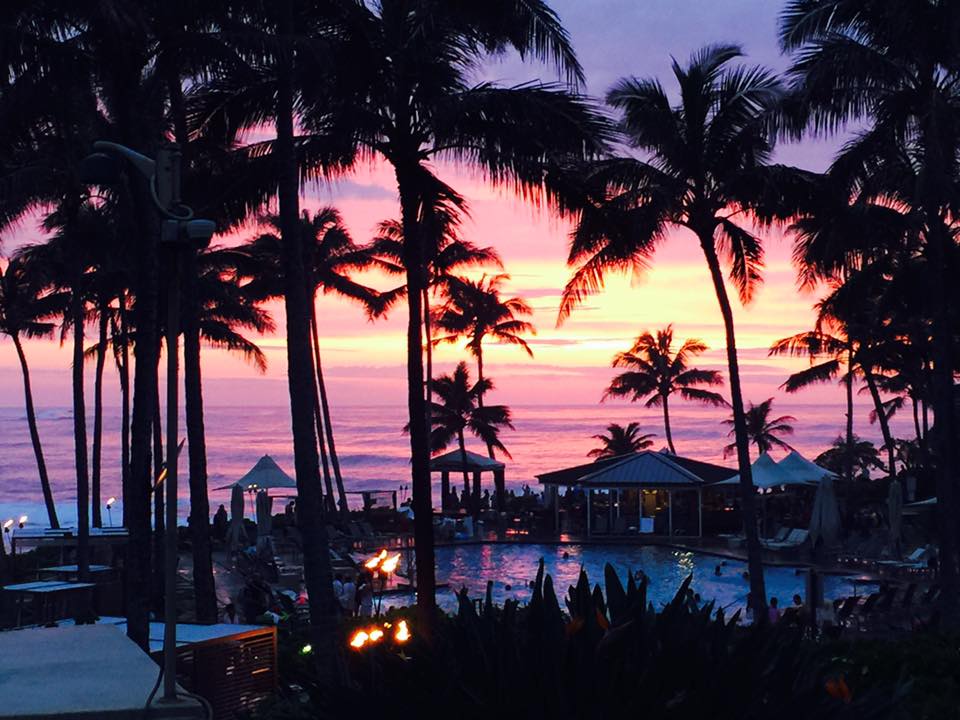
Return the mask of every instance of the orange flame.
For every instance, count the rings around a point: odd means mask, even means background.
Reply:
[[[412,637],[405,620],[401,620],[398,624],[395,633],[394,638],[397,643],[405,643]]]
[[[370,630],[369,635],[369,641],[372,643],[378,642],[380,640],[384,637],[384,633],[382,629],[375,628]]]
[[[380,567],[380,571],[385,574],[390,574],[396,571],[398,565],[401,557],[399,553],[391,556],[383,561]]]
[[[370,570],[373,570],[380,566],[387,557],[387,549],[382,549],[379,554],[371,558],[365,562],[364,567]]]
[[[350,638],[350,646],[358,650],[362,648],[370,638],[369,634],[363,630],[359,630]]]

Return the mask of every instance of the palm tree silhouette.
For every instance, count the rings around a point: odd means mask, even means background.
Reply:
[[[601,442],[601,446],[588,451],[587,456],[597,459],[620,456],[638,452],[651,447],[654,443],[655,434],[639,434],[640,427],[638,422],[630,422],[626,427],[614,423],[608,425],[606,434],[598,434],[591,436]]]
[[[471,495],[465,441],[465,434],[468,430],[488,446],[496,448],[509,458],[510,454],[499,438],[502,427],[513,429],[509,407],[501,405],[481,405],[481,397],[494,386],[489,379],[479,380],[471,386],[468,367],[462,360],[450,375],[442,375],[434,379],[433,386],[437,401],[432,403],[431,411],[432,423],[430,440],[432,452],[443,451],[455,440],[460,451],[463,465],[464,494]],[[479,510],[479,483],[473,487],[471,507],[475,516]]]
[[[788,415],[771,418],[773,397],[757,405],[750,403],[746,413],[746,421],[747,431],[750,442],[756,445],[759,454],[769,452],[772,448],[777,447],[788,451],[794,449],[779,436],[793,434],[794,428],[790,423],[796,421],[795,417]],[[723,453],[725,457],[737,453],[737,444],[734,442],[724,447]],[[726,425],[734,427],[733,418],[722,421]],[[731,428],[730,435],[734,435],[735,430]]]
[[[0,334],[10,337],[17,353],[22,375],[26,416],[48,519],[51,528],[59,528],[59,522],[43,451],[34,405],[30,373],[26,355],[22,342],[22,338],[40,338],[52,336],[55,328],[54,323],[42,319],[55,313],[60,302],[56,299],[51,307],[51,298],[44,294],[25,267],[23,259],[15,258],[8,262],[5,272],[0,266]]]
[[[956,61],[960,48],[956,27],[960,24],[960,7],[955,3],[905,3],[892,0],[864,3],[853,0],[790,1],[781,15],[779,36],[782,48],[794,56],[789,72],[796,98],[790,127],[797,135],[809,127],[821,135],[835,131],[851,121],[863,128],[843,149],[832,166],[846,183],[843,198],[858,193],[880,205],[896,197],[895,209],[913,217],[923,239],[922,253],[928,264],[928,296],[931,310],[932,380],[931,394],[940,432],[934,437],[938,499],[944,511],[938,514],[943,597],[952,604],[957,596],[957,499],[955,491],[956,458],[952,449],[956,436],[953,366],[954,325],[949,309],[952,286],[948,260],[955,246],[955,228],[950,227],[960,136],[942,129],[956,126],[960,75]]]
[[[654,251],[676,227],[695,234],[707,264],[724,323],[730,388],[752,597],[764,603],[765,592],[752,479],[732,309],[722,271],[721,257],[730,265],[730,279],[744,304],[750,301],[761,281],[763,250],[761,240],[736,220],[739,214],[765,224],[789,212],[781,201],[805,187],[806,180],[794,171],[767,164],[775,141],[769,133],[770,122],[785,92],[775,74],[761,67],[735,67],[730,64],[743,53],[734,45],[707,46],[693,55],[686,66],[672,63],[681,101],[674,107],[657,79],[622,78],[608,94],[608,103],[621,113],[620,128],[627,142],[642,153],[645,159],[630,155],[579,166],[574,163],[572,184],[578,188],[579,221],[574,229],[568,261],[575,271],[564,292],[559,315],[562,322],[584,298],[601,290],[607,272],[645,270]]]
[[[852,444],[848,446],[845,437],[841,436],[837,437],[830,448],[818,455],[814,462],[828,470],[839,474],[844,472],[849,458],[853,460],[854,477],[869,477],[871,470],[884,468],[878,450],[873,444],[854,435]]]
[[[371,314],[379,312],[377,292],[349,278],[351,273],[370,267],[374,262],[370,252],[354,243],[337,210],[331,207],[317,209],[312,216],[306,210],[301,217],[300,227],[303,235],[304,263],[308,277],[308,292],[313,300],[310,312],[311,349],[317,378],[312,384],[317,395],[315,411],[320,454],[330,503],[335,499],[332,481],[336,481],[336,493],[341,513],[348,513],[344,486],[335,444],[327,390],[322,370],[318,322],[315,307],[318,294],[332,294],[357,301]],[[261,301],[281,296],[283,292],[281,268],[282,244],[280,236],[273,232],[265,232],[250,240],[241,252],[250,259],[247,263],[241,262],[241,274],[249,280],[244,287],[247,294]],[[278,231],[281,222],[277,216],[266,216],[262,221]]]
[[[336,35],[343,40],[325,59],[315,76],[332,78],[340,93],[331,101],[327,86],[319,82],[304,95],[302,123],[306,128],[335,126],[347,130],[340,136],[356,140],[362,153],[385,160],[394,171],[400,202],[404,265],[407,276],[407,372],[418,605],[423,636],[430,637],[435,607],[435,574],[426,400],[424,393],[422,294],[426,280],[423,220],[436,204],[436,198],[456,194],[434,174],[432,162],[441,158],[480,170],[489,181],[550,202],[559,199],[552,171],[560,158],[594,156],[603,151],[607,132],[604,117],[570,87],[583,78],[568,37],[555,14],[543,0],[516,3],[438,3],[426,0],[383,0],[378,3],[350,3],[344,10]],[[522,58],[551,62],[566,76],[569,86],[531,83],[509,88],[474,80],[474,72],[488,56],[515,49]],[[291,193],[294,171],[291,165]]]
[[[503,299],[501,295],[502,285],[510,276],[502,273],[491,276],[485,275],[478,281],[454,277],[450,280],[445,304],[435,314],[434,323],[438,330],[449,334],[434,339],[435,343],[452,343],[465,336],[468,352],[476,358],[479,382],[484,381],[483,343],[485,339],[492,339],[502,344],[519,345],[531,358],[534,354],[522,334],[537,334],[534,326],[530,322],[517,318],[523,315],[532,315],[533,310],[525,301],[518,297]],[[488,454],[494,458],[494,447],[488,444]],[[479,404],[483,406],[483,394],[478,397]]]
[[[480,247],[460,236],[460,213],[455,199],[438,203],[426,209],[421,230],[426,278],[423,289],[423,311],[426,387],[425,395],[428,405],[432,398],[433,346],[432,299],[446,296],[458,272],[487,265],[502,268],[500,256],[493,247]],[[404,275],[403,244],[403,228],[400,220],[385,220],[378,225],[377,235],[369,246],[377,267],[391,275]],[[395,303],[406,295],[406,284],[379,294],[380,312],[384,313]]]
[[[692,358],[705,352],[707,347],[700,339],[687,339],[675,352],[673,348],[673,326],[669,325],[654,335],[646,331],[638,337],[629,351],[616,354],[611,366],[630,368],[627,372],[619,374],[611,381],[602,398],[629,398],[633,403],[646,398],[645,407],[662,407],[665,434],[670,452],[676,454],[669,418],[669,397],[676,392],[681,398],[712,406],[726,406],[727,402],[720,394],[698,387],[702,385],[714,386],[723,385],[722,375],[717,371],[690,368],[689,363]]]

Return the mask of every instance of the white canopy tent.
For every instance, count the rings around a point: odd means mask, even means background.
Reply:
[[[791,485],[808,484],[799,480],[793,475],[779,465],[768,453],[764,451],[751,466],[752,481],[755,488],[764,491],[777,487]],[[738,474],[716,485],[738,485],[741,480]]]
[[[255,493],[259,491],[279,488],[288,489],[297,489],[296,481],[278,466],[271,456],[265,454],[244,476],[234,483],[218,488],[218,490],[229,489],[239,487],[245,492]]]
[[[791,476],[796,482],[810,484],[817,484],[825,477],[830,477],[836,479],[836,475],[830,471],[805,458],[794,449],[789,454],[777,463],[779,467]]]

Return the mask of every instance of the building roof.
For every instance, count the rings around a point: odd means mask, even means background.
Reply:
[[[463,472],[465,468],[468,473],[476,471],[483,472],[501,470],[505,468],[505,464],[495,459],[467,450],[466,454],[467,458],[466,467],[464,467],[461,451],[457,449],[432,458],[431,457],[430,466],[432,472],[448,471],[453,472]]]
[[[701,487],[730,476],[734,471],[729,468],[675,456],[668,453],[647,451],[606,459],[536,476],[542,484],[605,488],[612,487],[676,488]]]

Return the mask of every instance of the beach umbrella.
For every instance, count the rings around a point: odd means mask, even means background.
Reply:
[[[234,485],[231,496],[231,519],[227,535],[227,541],[228,547],[232,550],[236,550],[240,548],[242,539],[245,534],[243,529],[244,501],[243,489],[238,485]]]
[[[887,501],[888,516],[890,531],[891,552],[894,556],[899,558],[900,554],[900,540],[902,528],[903,506],[903,495],[901,485],[898,480],[893,480],[890,485]]]
[[[811,544],[815,546],[821,538],[825,547],[834,547],[838,544],[840,532],[840,516],[832,477],[828,476],[823,477],[818,487],[814,502],[809,529]]]

